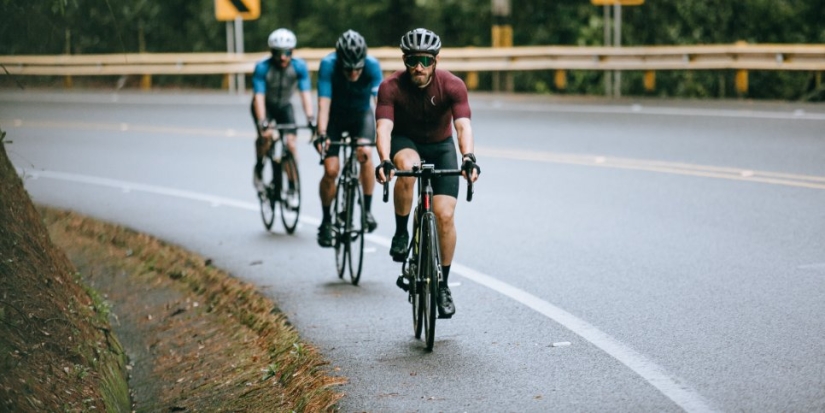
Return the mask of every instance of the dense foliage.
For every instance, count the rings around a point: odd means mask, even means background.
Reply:
[[[226,24],[215,19],[214,0],[0,0],[0,54],[114,53],[119,52],[198,52],[226,50]],[[267,35],[277,27],[290,27],[298,34],[300,47],[331,47],[339,33],[353,27],[363,34],[371,46],[395,46],[404,30],[423,26],[438,32],[448,47],[487,46],[491,45],[491,1],[451,0],[261,0],[262,18],[243,24],[247,51],[265,51]],[[738,2],[723,0],[648,0],[643,6],[623,8],[623,45],[717,44],[744,41],[755,43],[825,43],[825,0],[751,0]],[[511,0],[514,45],[602,45],[604,21],[601,7],[594,6],[587,0]],[[690,97],[733,97],[733,73],[709,71],[685,72],[661,72],[657,79],[657,95]],[[749,97],[791,99],[823,99],[813,73],[761,72],[751,74]],[[575,72],[570,74],[567,93],[603,93],[602,72]],[[516,90],[528,92],[553,92],[553,73],[529,72],[515,75]],[[624,93],[644,94],[640,72],[625,75]],[[489,79],[483,78],[482,87],[489,87]]]

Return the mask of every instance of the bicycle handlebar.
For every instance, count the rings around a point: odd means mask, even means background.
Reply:
[[[395,176],[404,177],[416,177],[416,178],[424,176],[434,177],[447,176],[462,176],[462,169],[433,169],[416,167],[412,170],[396,170],[394,173]],[[468,177],[467,182],[467,201],[471,203],[473,196],[473,181]],[[383,202],[388,202],[389,181],[386,181],[383,185]]]
[[[300,129],[313,129],[312,125],[306,124],[308,125],[286,124],[276,124],[271,122],[267,127],[267,129],[281,130]]]
[[[330,147],[335,146],[342,146],[359,147],[376,146],[376,142],[359,142],[356,140],[351,140],[353,141],[345,142],[340,141],[332,142],[328,144]]]
[[[376,146],[376,142],[361,142],[357,139],[353,139],[347,135],[342,138],[342,140],[332,142],[328,137],[326,142],[322,143],[319,154],[320,156],[320,160],[319,164],[323,165],[327,150],[326,147],[349,147],[353,148],[364,147]],[[310,141],[310,144],[318,145],[317,141],[314,139]]]

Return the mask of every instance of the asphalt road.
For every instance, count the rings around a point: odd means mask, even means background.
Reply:
[[[387,255],[393,228],[392,208],[376,195],[372,206],[380,227],[370,236],[364,273],[358,288],[336,278],[332,250],[318,248],[314,239],[321,211],[316,188],[322,171],[309,144],[300,149],[304,201],[301,224],[295,235],[286,235],[279,223],[270,234],[261,224],[252,187],[253,132],[248,113],[249,98],[212,93],[145,94],[0,91],[0,127],[8,133],[7,149],[35,202],[71,209],[144,231],[214,259],[214,264],[251,283],[278,302],[303,336],[320,348],[340,374],[348,377],[342,411],[398,412],[691,411],[825,411],[825,194],[825,106],[750,102],[692,102],[471,95],[478,160],[483,169],[472,204],[460,198],[456,217],[459,239],[451,281],[458,314],[451,320],[437,323],[435,350],[428,354],[412,334],[409,306],[393,282],[400,269]]]

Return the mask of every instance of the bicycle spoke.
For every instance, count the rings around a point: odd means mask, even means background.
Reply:
[[[297,226],[299,216],[301,197],[301,192],[299,175],[297,165],[293,157],[288,154],[281,159],[282,169],[281,178],[280,207],[281,219],[288,234],[293,234]]]
[[[349,264],[351,284],[357,285],[360,279],[363,263],[365,226],[366,216],[360,184],[356,178],[348,185],[350,193],[350,206],[347,216],[347,223],[348,235],[350,239]]]
[[[336,268],[339,278],[343,278],[345,272],[347,268],[348,237],[345,231],[346,195],[344,181],[339,179],[336,189],[336,194],[332,210],[332,219],[334,234],[334,244],[336,260]]]
[[[273,174],[274,176],[273,166],[271,162],[268,158],[264,158],[264,168],[261,175],[264,183],[266,184],[266,190],[261,194],[259,194],[259,200],[261,216],[264,225],[267,230],[271,229],[274,221],[275,213],[275,201],[273,198]]]

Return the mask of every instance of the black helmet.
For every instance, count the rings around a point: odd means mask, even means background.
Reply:
[[[345,68],[358,68],[363,67],[367,52],[367,46],[364,38],[358,33],[352,30],[348,30],[340,36],[336,44],[336,50],[338,58]]]
[[[439,53],[441,46],[440,37],[430,30],[420,28],[407,32],[401,39],[400,47],[404,54],[419,53],[428,53],[435,56]]]

